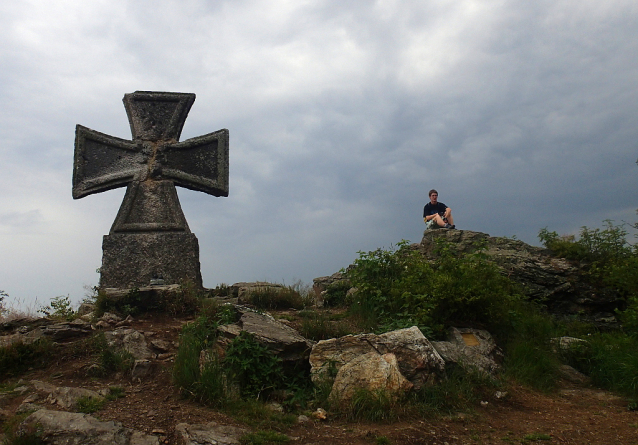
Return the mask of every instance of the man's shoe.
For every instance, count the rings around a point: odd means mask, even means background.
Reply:
[[[450,227],[451,229],[455,229],[456,228],[455,225],[451,225]]]
[[[453,226],[452,226],[448,223],[446,223],[444,227],[444,228],[449,229],[453,228]]]

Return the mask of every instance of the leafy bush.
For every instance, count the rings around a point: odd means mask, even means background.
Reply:
[[[72,308],[72,305],[69,296],[59,296],[51,299],[51,302],[49,306],[44,306],[37,311],[45,316],[57,319],[70,321],[75,317],[76,313]]]
[[[278,388],[283,386],[283,371],[281,360],[269,350],[254,339],[249,333],[242,331],[231,343],[227,350],[223,363],[228,372],[231,379],[238,384],[242,395],[255,398],[259,398],[263,393],[267,394]]]
[[[572,235],[559,237],[556,232],[551,232],[544,228],[539,233],[539,238],[543,244],[557,255],[566,258],[580,261],[585,265],[590,283],[595,286],[614,290],[624,299],[626,307],[622,307],[615,309],[627,332],[634,335],[638,334],[638,247],[631,245],[626,238],[628,233],[623,225],[614,225],[612,221],[606,220],[604,229],[590,229],[586,227],[582,227],[578,238]]]
[[[429,262],[417,251],[410,249],[407,240],[397,244],[398,249],[385,250],[381,249],[366,253],[360,252],[352,267],[346,273],[356,290],[353,305],[355,310],[370,320],[374,320],[383,330],[418,325],[426,335],[441,334],[446,326],[458,324],[490,326],[504,323],[507,319],[510,306],[521,299],[518,289],[514,283],[500,273],[500,269],[483,253],[483,249],[479,245],[476,252],[467,254],[455,254],[448,244],[439,242],[437,248],[438,257],[435,261]]]
[[[622,225],[614,225],[612,220],[605,220],[605,229],[582,227],[578,239],[574,235],[560,236],[554,231],[550,232],[547,228],[540,229],[538,237],[543,244],[558,256],[570,259],[589,262],[615,260],[630,257],[633,253],[633,249],[626,240],[627,232]]]

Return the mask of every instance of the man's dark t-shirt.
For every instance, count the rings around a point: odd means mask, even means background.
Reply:
[[[441,202],[437,202],[437,204],[433,206],[431,202],[424,206],[424,210],[423,215],[424,219],[427,216],[439,213],[444,213],[447,208],[447,206]]]

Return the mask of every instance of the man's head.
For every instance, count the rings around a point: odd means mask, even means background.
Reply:
[[[436,204],[438,199],[438,192],[434,189],[433,189],[429,191],[429,197],[432,204]]]

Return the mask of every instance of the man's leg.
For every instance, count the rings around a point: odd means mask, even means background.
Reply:
[[[450,225],[454,225],[453,218],[451,213],[451,209],[449,208],[447,208],[445,214],[445,218]]]

